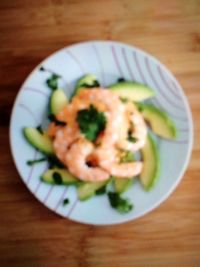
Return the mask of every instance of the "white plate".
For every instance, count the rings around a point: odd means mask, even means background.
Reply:
[[[14,105],[11,118],[10,129],[10,140],[12,152],[16,166],[24,183],[40,202],[53,211],[60,215],[75,221],[90,224],[98,225],[115,224],[124,222],[135,219],[145,214],[155,208],[169,196],[175,188],[181,179],[187,166],[190,156],[192,147],[193,135],[192,118],[188,103],[181,87],[175,78],[164,65],[148,54],[132,46],[129,46],[121,43],[108,41],[93,41],[78,44],[65,48],[55,53],[43,61],[40,65],[35,68],[25,81],[19,92]],[[158,139],[161,162],[161,172],[158,183],[154,189],[149,192],[145,192],[137,181],[125,195],[134,203],[134,208],[131,212],[124,215],[120,214],[110,207],[107,196],[98,196],[84,202],[78,201],[75,188],[62,186],[52,186],[40,182],[40,175],[47,167],[46,163],[41,163],[31,167],[27,166],[26,161],[30,159],[41,158],[40,153],[35,151],[26,141],[22,134],[23,127],[28,126],[34,127],[39,125],[46,116],[48,101],[51,90],[47,88],[45,81],[51,75],[47,72],[43,72],[38,69],[42,66],[49,70],[62,75],[63,78],[60,85],[66,90],[67,95],[70,95],[74,87],[76,80],[85,74],[92,73],[96,74],[101,84],[105,86],[115,82],[118,78],[122,77],[128,80],[133,80],[146,84],[151,87],[156,91],[156,96],[151,102],[167,112],[175,122],[179,132],[178,138],[175,142]],[[66,197],[70,199],[70,203],[64,207],[61,200]]]

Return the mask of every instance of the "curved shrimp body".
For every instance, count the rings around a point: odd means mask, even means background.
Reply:
[[[98,149],[95,154],[96,157],[100,166],[105,170],[109,172],[110,174],[111,175],[123,178],[132,177],[133,177],[141,173],[143,164],[141,163],[143,162],[136,162],[120,163],[118,162],[117,151],[113,146],[112,148],[104,149]]]
[[[130,162],[126,163],[122,163],[122,164],[115,163],[104,165],[106,164],[101,165],[102,169],[103,168],[111,174],[111,175],[122,178],[127,178],[127,177],[131,178],[140,174],[142,170],[142,166],[143,166],[142,162]]]
[[[56,118],[60,121],[65,122],[67,124],[71,124],[75,119],[76,114],[73,106],[71,102],[70,104],[69,104],[60,111],[56,116]]]
[[[101,137],[101,146],[107,147],[113,145],[117,141],[119,137],[119,133],[120,123],[122,122],[123,118],[122,113],[123,115],[124,108],[119,99],[117,95],[114,94],[108,90],[96,88],[92,89],[81,90],[76,97],[72,100],[72,104],[74,108],[74,113],[77,113],[77,111],[83,109],[87,108],[91,105],[94,105],[99,111],[104,112],[105,115],[107,119],[106,127],[104,132],[102,136]]]
[[[130,102],[126,104],[126,109],[124,121],[125,121],[127,117],[129,121],[130,128],[125,128],[118,143],[117,142],[117,146],[121,149],[129,150],[134,152],[138,150],[144,146],[146,141],[147,132],[147,128],[144,120],[142,116],[138,111],[134,104]],[[130,135],[134,140],[135,138],[135,142],[128,141],[127,139],[129,131],[130,131]]]
[[[54,122],[51,122],[48,127],[47,132],[48,136],[51,136],[49,137],[54,138],[57,132],[61,127],[56,125]]]
[[[106,127],[104,132],[99,140],[102,147],[112,146],[118,140],[120,123],[123,119],[122,112],[124,112],[124,108],[121,104],[119,97],[107,90],[96,88],[87,90],[89,89],[82,90],[74,97],[69,105],[59,112],[57,116],[58,120],[66,122],[67,126],[57,131],[55,135],[54,143],[54,147],[56,154],[61,161],[64,162],[64,157],[66,152],[68,148],[78,137],[82,136],[76,119],[78,111],[87,108],[91,105],[94,105],[99,111],[103,111],[107,119]]]
[[[54,136],[55,138],[53,144],[54,149],[57,156],[65,165],[65,155],[70,145],[80,137],[81,135],[78,125],[76,121],[76,114],[72,105],[73,104],[69,104],[68,106],[63,108],[56,117],[57,117],[57,119],[66,123],[66,126],[63,127],[57,130],[56,134]]]
[[[80,137],[80,133],[77,126],[77,128],[73,128],[69,126],[65,126],[58,130],[55,135],[55,140],[54,138],[53,144],[54,150],[58,158],[65,164],[65,155],[69,147],[76,139]]]
[[[102,167],[89,167],[87,164],[87,159],[91,154],[94,150],[94,145],[90,142],[82,138],[73,143],[72,145],[68,151],[65,156],[65,161],[68,168],[71,173],[79,178],[80,180],[87,181],[91,182],[102,181],[109,179],[109,173],[101,168]]]

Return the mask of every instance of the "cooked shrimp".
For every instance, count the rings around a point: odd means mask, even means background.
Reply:
[[[83,89],[73,98],[71,103],[57,114],[57,119],[66,122],[68,125],[57,130],[53,144],[54,146],[55,152],[59,159],[69,168],[70,172],[82,180],[87,181],[102,181],[109,178],[109,174],[112,175],[122,177],[132,177],[140,173],[142,168],[142,162],[118,163],[116,146],[133,151],[137,150],[143,146],[146,138],[146,127],[142,117],[131,102],[126,105],[122,104],[118,96],[107,90],[93,88],[95,89]],[[96,140],[96,144],[98,144],[98,148],[93,144],[84,138],[84,136],[80,131],[77,121],[77,114],[79,110],[85,109],[90,107],[90,105],[94,105],[99,111],[104,112],[107,119],[106,127]],[[137,140],[134,144],[127,140],[127,137],[130,124],[133,124],[131,130],[131,136],[137,138]],[[94,167],[90,167],[87,165],[87,161],[90,157],[99,165]]]
[[[101,146],[107,147],[108,146],[115,144],[119,137],[119,131],[120,125],[123,119],[122,115],[124,111],[124,107],[119,99],[119,97],[108,90],[96,88],[92,89],[87,89],[81,90],[78,94],[72,101],[71,105],[73,106],[74,110],[74,114],[76,114],[79,110],[87,108],[92,104],[93,105],[100,111],[104,113],[107,119],[107,122],[106,127],[100,139],[101,143]]]
[[[52,137],[53,138],[54,138],[57,132],[57,131],[62,127],[57,125],[53,122],[51,122],[48,127],[47,132],[48,136]]]
[[[59,114],[57,115],[57,119],[66,122],[69,126],[73,128],[77,128],[77,123],[76,119],[78,111],[84,109],[89,108],[90,105],[94,105],[98,110],[104,112],[107,119],[106,129],[101,136],[101,143],[106,146],[114,143],[117,141],[118,137],[117,133],[119,132],[120,123],[122,122],[122,110],[125,108],[121,104],[120,100],[119,100],[118,96],[107,90],[101,89],[97,89],[84,89],[79,92],[72,100],[72,101],[68,106],[61,110]]]
[[[109,173],[101,168],[99,167],[89,167],[87,164],[87,158],[90,156],[94,149],[94,145],[90,142],[89,141],[82,138],[73,143],[71,147],[68,151],[65,156],[65,161],[68,168],[71,173],[79,178],[80,180],[92,182],[101,181],[107,180],[109,177]]]
[[[116,150],[113,146],[112,148],[102,149],[98,149],[95,154],[96,158],[97,157],[100,168],[101,167],[112,175],[115,176],[123,178],[132,177],[133,177],[141,173],[143,164],[141,163],[143,162],[135,162],[119,163],[117,155],[117,148]]]
[[[120,137],[121,137],[117,145],[118,145],[119,148],[127,150],[136,151],[143,147],[145,144],[147,132],[147,128],[143,118],[141,114],[140,114],[135,106],[132,102],[130,102],[126,104],[126,111],[124,121],[127,117],[128,118],[130,125],[130,129],[126,128],[123,132]],[[129,131],[130,131],[130,136],[135,139],[135,143],[128,140],[127,139]]]
[[[64,122],[67,124],[73,120],[75,115],[75,112],[73,107],[71,103],[69,104],[62,109],[61,110],[56,116],[57,120]]]
[[[105,147],[112,145],[119,139],[119,130],[123,119],[124,107],[119,99],[119,97],[108,90],[97,88],[92,89],[83,89],[73,98],[71,103],[66,107],[57,115],[57,119],[66,122],[68,126],[74,129],[75,128],[77,129],[78,125],[76,119],[78,111],[84,109],[89,108],[90,105],[94,105],[98,110],[104,113],[107,119],[106,127],[100,138],[99,138],[97,143]]]
[[[79,137],[80,137],[80,133],[78,129],[79,128],[73,128],[67,125],[59,129],[56,133],[55,138],[53,142],[54,151],[55,151],[57,157],[65,164],[65,155],[70,145]]]
[[[75,140],[81,136],[81,134],[77,123],[75,117],[76,119],[76,113],[72,104],[69,104],[61,110],[57,116],[56,115],[57,119],[66,123],[66,126],[63,127],[57,130],[53,144],[55,152],[58,158],[65,164],[65,155],[69,147]]]

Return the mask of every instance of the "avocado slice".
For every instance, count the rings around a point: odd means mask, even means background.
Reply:
[[[105,186],[108,184],[109,180],[105,180],[107,181],[97,182],[86,182],[82,183],[79,187],[78,185],[77,192],[79,200],[84,201],[90,198],[95,195],[96,191]]]
[[[53,146],[52,141],[48,135],[44,133],[42,133],[38,130],[35,128],[29,127],[25,127],[23,130],[24,135],[27,141],[34,147],[43,153],[49,155],[54,154]]]
[[[151,97],[155,96],[155,92],[152,89],[145,85],[138,83],[130,81],[122,81],[111,85],[108,88],[112,90],[115,93],[119,95],[122,99],[126,99],[131,100],[137,102],[142,101]]]
[[[93,74],[89,74],[85,75],[78,80],[76,84],[75,89],[72,95],[72,97],[78,93],[82,88],[90,88],[99,87],[100,85],[99,81],[98,81],[96,76]]]
[[[50,184],[65,185],[76,185],[80,183],[80,181],[69,172],[65,169],[55,168],[51,169],[49,169],[44,172],[41,177],[41,179],[42,181]]]
[[[66,95],[64,91],[61,89],[57,89],[53,91],[50,98],[50,113],[56,115],[68,104],[68,100]]]
[[[114,179],[114,183],[115,191],[120,194],[123,193],[128,190],[133,183],[133,178],[123,178],[115,177]]]
[[[141,104],[137,104],[139,110],[142,114],[144,118],[149,124],[153,132],[159,136],[164,138],[171,139],[176,139],[177,135],[177,130],[175,124],[166,112],[162,111],[153,105],[140,103]]]
[[[141,150],[141,154],[143,159],[143,167],[142,171],[140,175],[140,181],[144,188],[144,189],[148,191],[152,189],[155,185],[157,181],[160,174],[160,160],[159,155],[156,144],[153,138],[149,133],[147,136],[147,137],[145,145]]]

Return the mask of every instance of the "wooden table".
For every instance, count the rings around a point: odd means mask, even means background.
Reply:
[[[53,266],[81,267],[144,266],[188,266],[193,267],[200,266],[200,122],[199,118],[200,110],[200,0],[139,1],[127,0],[104,0],[100,1],[86,0],[36,0],[32,1],[24,0],[0,0],[0,84],[1,88],[0,101],[0,145],[1,149],[0,176],[0,266],[38,267]],[[78,42],[93,39],[103,39],[116,40],[137,46],[151,53],[168,66],[177,77],[182,85],[192,108],[194,123],[194,142],[192,158],[182,181],[170,198],[154,211],[140,219],[122,225],[105,227],[95,227],[75,223],[59,217],[40,204],[28,191],[22,182],[13,163],[9,148],[8,131],[11,107],[22,82],[33,68],[42,60],[53,52],[65,46]]]

